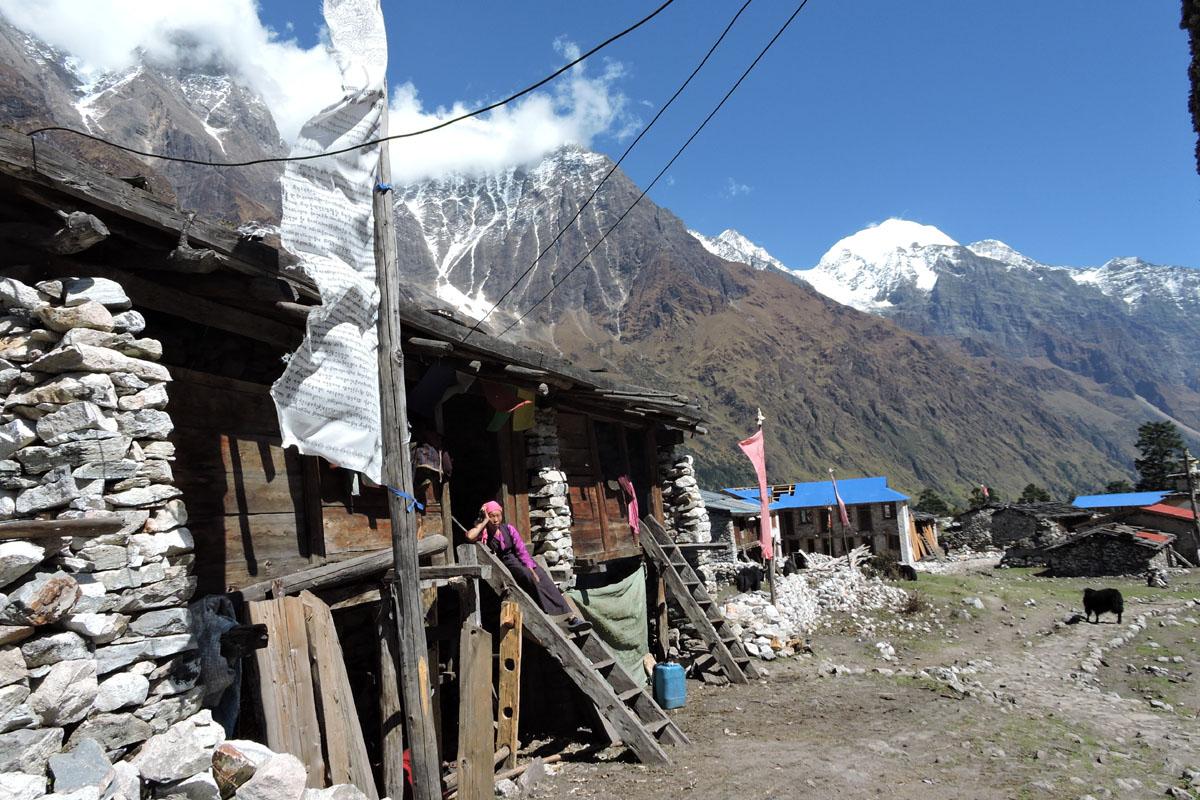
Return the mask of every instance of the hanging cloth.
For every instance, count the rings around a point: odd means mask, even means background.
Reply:
[[[627,506],[628,520],[633,536],[635,543],[638,543],[640,532],[640,517],[637,497],[632,483],[630,479],[627,475],[621,475],[616,479],[625,497]]]

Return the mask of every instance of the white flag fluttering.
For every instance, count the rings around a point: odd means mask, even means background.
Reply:
[[[377,328],[378,295],[373,248],[372,195],[379,151],[373,147],[324,158],[286,163],[282,183],[281,241],[284,247],[299,258],[298,268],[317,284],[323,305],[308,316],[305,338],[270,391],[276,405],[284,447],[294,445],[304,454],[319,456],[380,482],[382,455],[377,369]],[[299,156],[334,150],[375,138],[386,110],[387,43],[379,0],[324,0],[324,14],[333,51],[342,73],[344,96],[311,118],[303,127],[290,155]]]

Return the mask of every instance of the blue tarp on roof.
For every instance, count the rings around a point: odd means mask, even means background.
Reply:
[[[908,497],[888,487],[886,476],[842,479],[838,481],[838,490],[845,504],[850,505],[873,503],[908,501]],[[783,494],[769,506],[771,510],[829,507],[836,504],[831,481],[821,481],[795,484],[789,492]],[[756,504],[759,499],[758,489],[724,489],[726,493]]]
[[[1074,499],[1073,505],[1080,508],[1140,507],[1154,504],[1159,502],[1171,492],[1165,491],[1150,491],[1079,496]]]

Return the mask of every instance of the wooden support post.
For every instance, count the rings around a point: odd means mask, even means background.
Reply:
[[[508,754],[504,764],[507,769],[516,766],[520,709],[520,694],[523,623],[520,606],[513,600],[506,599],[501,603],[500,616],[498,713],[496,744],[496,751],[507,746]]]
[[[669,653],[669,617],[667,605],[667,592],[665,579],[662,568],[652,564],[653,573],[655,577],[655,615],[658,645],[657,659],[661,662],[667,661]]]
[[[418,557],[415,519],[404,499],[388,491],[394,567],[397,576],[393,595],[396,617],[401,694],[403,698],[406,740],[410,750],[415,800],[439,800],[442,794],[440,765],[431,695],[431,682],[418,577]],[[413,490],[411,468],[400,318],[400,271],[394,227],[389,151],[386,142],[380,149],[378,183],[381,188],[373,193],[375,262],[380,296],[378,319],[378,358],[383,460],[382,475],[385,485],[411,495]],[[387,137],[387,114],[382,115],[379,136]]]
[[[379,799],[341,648],[329,607],[312,593],[302,592],[299,599],[303,606],[314,679],[314,690],[322,721],[330,783],[334,784],[353,783],[371,800]]]
[[[460,636],[460,687],[458,785],[459,796],[465,800],[490,800],[494,795],[492,692],[491,635],[476,625],[465,625]]]
[[[389,798],[401,798],[405,797],[403,705],[399,690],[399,677],[397,670],[399,656],[391,586],[384,586],[377,622],[380,662],[379,677],[383,792]]]

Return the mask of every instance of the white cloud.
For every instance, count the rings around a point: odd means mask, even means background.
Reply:
[[[216,67],[227,70],[260,95],[273,111],[280,133],[287,139],[295,135],[303,121],[340,94],[341,83],[337,66],[322,44],[308,49],[262,25],[255,0],[86,0],[0,0],[0,13],[19,28],[74,56],[85,73],[99,74],[132,66],[142,51],[151,61],[195,68]]]
[[[749,194],[754,189],[750,185],[738,182],[734,178],[729,177],[726,184],[721,193],[723,197],[732,198]]]
[[[0,0],[0,13],[19,28],[74,56],[84,73],[95,76],[134,65],[141,53],[154,62],[194,68],[217,67],[234,75],[261,96],[273,112],[281,135],[290,141],[307,118],[342,95],[339,70],[323,43],[306,49],[292,38],[262,25],[255,0]],[[620,62],[603,61],[596,75],[580,64],[548,86],[510,105],[426,135],[393,143],[393,168],[398,182],[453,172],[478,172],[532,162],[567,143],[588,147],[596,136],[606,132],[619,139],[637,130],[637,119],[627,112],[628,101],[616,86],[625,73]],[[497,98],[455,103],[452,107],[425,108],[414,85],[395,86],[391,99],[390,131],[394,133],[425,127]],[[580,48],[562,37],[553,46],[564,61],[577,57]]]
[[[592,77],[581,63],[551,84],[549,90],[532,93],[509,105],[428,134],[392,142],[392,169],[398,183],[455,172],[480,173],[535,162],[556,148],[570,144],[587,147],[597,135],[611,131],[619,140],[639,125],[626,111],[627,99],[615,86],[625,71],[619,62],[605,62],[601,73]],[[425,109],[415,86],[408,82],[396,88],[392,94],[389,128],[392,133],[425,128],[487,103],[486,99],[469,103],[457,102],[450,108]],[[578,49],[573,43],[557,40],[554,47],[568,61],[578,56]]]

